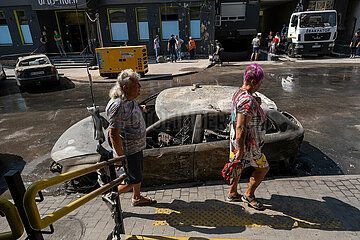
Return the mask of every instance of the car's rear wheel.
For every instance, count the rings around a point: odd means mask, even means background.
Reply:
[[[20,92],[24,92],[25,90],[25,86],[20,84],[21,83],[17,83],[18,89],[19,87]]]
[[[25,92],[25,90],[26,90],[24,86],[19,86],[20,93],[21,92]]]
[[[60,80],[58,78],[54,83],[55,86],[59,86],[60,84]]]

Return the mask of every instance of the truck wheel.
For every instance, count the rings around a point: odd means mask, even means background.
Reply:
[[[291,44],[288,45],[287,51],[287,55],[290,57],[294,57],[293,46],[292,42]]]
[[[141,77],[142,79],[145,75],[145,72],[141,72],[139,73]]]

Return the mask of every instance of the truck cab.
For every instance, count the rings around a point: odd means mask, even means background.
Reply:
[[[292,57],[296,55],[307,55],[312,54],[323,55],[332,53],[337,35],[337,14],[336,10],[324,10],[322,11],[306,11],[293,13],[290,19],[287,36],[287,46],[286,50],[288,55]]]

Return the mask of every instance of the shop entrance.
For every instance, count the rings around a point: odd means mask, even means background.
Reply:
[[[88,37],[87,39],[88,33],[88,28],[86,27],[86,23],[84,11],[82,10],[74,11],[76,10],[64,10],[62,11],[55,11],[57,22],[58,28],[63,40],[64,48],[65,46],[65,51],[70,52],[79,52],[83,51],[86,46],[87,48]]]
[[[259,20],[259,28],[258,26],[259,31],[265,34],[264,38],[268,36],[269,31],[273,31],[274,36],[276,32],[280,33],[284,25],[288,26],[290,17],[300,0],[268,0],[266,1],[261,1],[260,7]],[[273,14],[278,13],[280,14]]]

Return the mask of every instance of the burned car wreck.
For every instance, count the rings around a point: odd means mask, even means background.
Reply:
[[[148,127],[146,131],[147,137],[147,147],[144,151],[144,161],[143,184],[148,185],[167,184],[194,181],[221,179],[220,171],[228,160],[229,150],[229,127],[231,108],[231,97],[238,87],[204,85],[200,87],[187,86],[167,89],[146,99],[140,104],[146,104],[148,112],[143,116]],[[289,113],[278,110],[275,103],[259,92],[258,96],[262,99],[262,107],[267,116],[265,143],[263,150],[268,160],[273,173],[288,171],[295,163],[303,139],[304,131],[300,122]],[[61,166],[63,172],[74,170],[98,162],[100,157],[96,151],[97,143],[93,138],[93,123],[90,116],[75,124],[62,134],[52,149],[51,157],[56,162],[55,166]],[[109,141],[105,141],[102,146],[110,151]],[[104,129],[105,137],[109,129]]]

